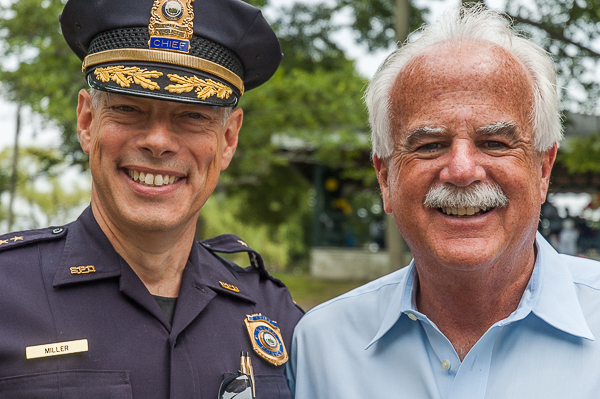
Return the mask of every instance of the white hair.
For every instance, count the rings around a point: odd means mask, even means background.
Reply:
[[[97,109],[100,104],[106,104],[108,100],[110,93],[92,88],[90,87],[89,92],[92,99],[92,103],[93,107]],[[226,123],[233,110],[231,106],[222,108],[221,119],[222,117],[221,124],[224,126]]]
[[[411,58],[434,44],[454,40],[488,41],[500,46],[509,52],[524,65],[533,78],[534,101],[530,117],[534,134],[534,146],[539,151],[545,151],[562,140],[562,129],[556,84],[556,74],[552,61],[547,52],[534,43],[522,37],[511,28],[511,22],[501,14],[487,9],[482,4],[470,7],[456,7],[433,24],[421,28],[417,39],[413,40],[414,34],[409,37],[409,41],[389,55],[377,70],[366,91],[364,99],[368,109],[372,136],[373,152],[381,159],[386,159],[391,155],[393,146],[390,109],[391,90],[397,78]]]

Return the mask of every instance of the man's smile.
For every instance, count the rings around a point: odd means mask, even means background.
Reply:
[[[465,217],[478,216],[488,212],[494,208],[480,207],[474,207],[470,206],[468,207],[450,207],[438,208],[438,210],[445,214],[450,216],[461,217]]]

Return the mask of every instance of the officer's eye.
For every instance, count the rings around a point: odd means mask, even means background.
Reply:
[[[199,113],[188,113],[187,116],[188,117],[192,119],[204,119],[207,118],[203,115]]]
[[[125,105],[120,105],[113,108],[117,109],[115,110],[126,113],[134,112],[135,110],[133,107]]]

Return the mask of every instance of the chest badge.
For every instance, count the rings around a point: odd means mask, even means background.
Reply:
[[[287,351],[284,345],[280,330],[276,322],[258,313],[259,314],[248,315],[244,321],[246,325],[254,351],[261,357],[270,363],[279,366],[285,364],[288,359]]]

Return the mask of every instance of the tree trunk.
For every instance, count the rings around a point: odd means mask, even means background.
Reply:
[[[15,142],[14,141],[13,157],[12,170],[10,183],[9,190],[10,195],[9,200],[7,220],[8,222],[8,232],[12,231],[12,228],[14,221],[13,205],[16,192],[17,179],[18,171],[18,160],[19,148],[18,143],[20,130],[21,118],[20,116],[21,112],[21,103],[17,103],[16,119]]]

